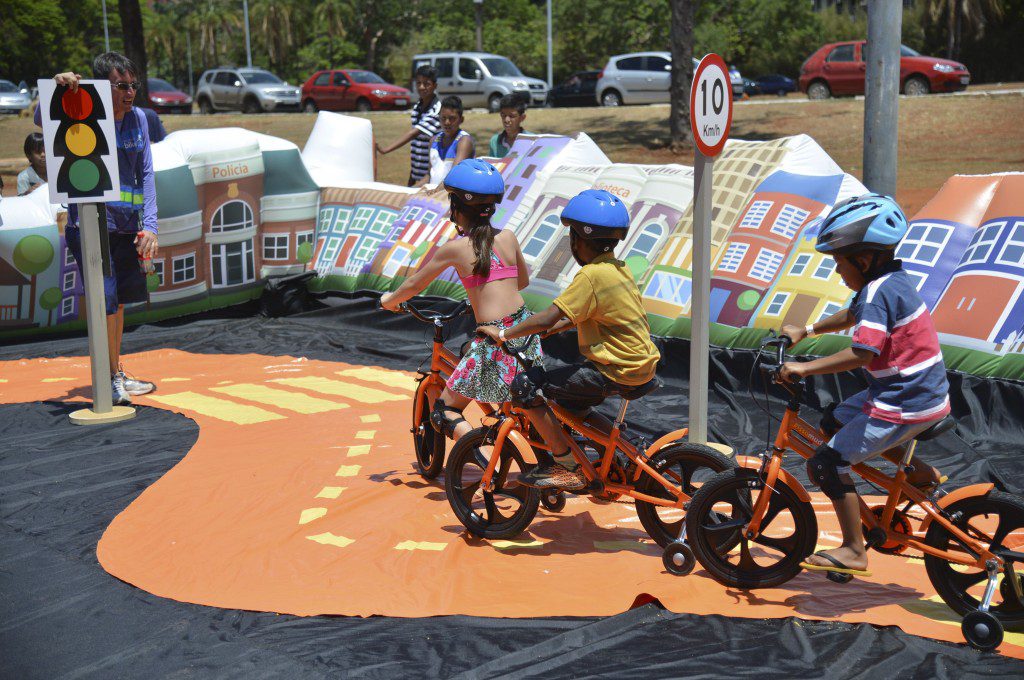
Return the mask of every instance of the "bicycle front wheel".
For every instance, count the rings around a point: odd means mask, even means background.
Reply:
[[[440,473],[444,464],[446,441],[445,437],[434,429],[430,421],[431,397],[436,398],[437,394],[431,395],[429,389],[433,386],[429,377],[420,382],[413,403],[413,436],[417,468],[424,479],[435,479]]]
[[[956,527],[997,554],[1003,551],[1024,552],[1024,500],[1013,495],[992,490],[983,495],[964,498],[953,503],[945,509]],[[924,559],[929,579],[939,596],[962,617],[978,609],[988,579],[986,570],[954,564],[940,558],[925,554]],[[1004,557],[1008,561],[988,610],[1005,624],[1013,625],[1024,622],[1024,603],[1012,580],[1024,591],[1024,572],[1019,570],[1020,565]],[[926,531],[925,542],[928,546],[950,552],[963,553],[963,549],[948,528],[934,520]]]
[[[493,491],[481,490],[483,474],[493,453],[494,433],[492,428],[482,427],[471,431],[458,440],[449,457],[445,472],[446,495],[456,516],[472,535],[489,539],[508,539],[519,535],[527,528],[536,515],[540,501],[540,491],[519,483],[519,475],[527,471],[528,465],[514,444],[507,441],[500,452],[500,459],[492,477]]]
[[[779,481],[773,490],[766,488],[755,469],[739,468],[720,473],[704,484],[692,499],[686,517],[687,537],[697,559],[714,579],[728,586],[746,589],[773,587],[789,581],[801,571],[800,563],[814,550],[818,533],[816,519],[811,505],[802,501],[790,487]],[[743,534],[743,528],[750,522],[758,496],[766,493],[771,494],[758,536],[748,540]]]

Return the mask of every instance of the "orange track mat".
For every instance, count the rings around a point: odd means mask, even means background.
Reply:
[[[802,574],[780,588],[745,592],[724,588],[698,569],[686,578],[664,572],[658,547],[646,536],[630,503],[597,504],[573,496],[559,515],[541,509],[533,525],[518,540],[489,542],[468,537],[449,508],[441,481],[426,483],[414,471],[410,433],[413,375],[370,366],[257,355],[196,355],[171,349],[131,355],[128,362],[134,372],[158,383],[159,391],[136,402],[185,414],[200,424],[200,439],[186,457],[114,519],[97,546],[100,563],[112,575],[156,595],[202,605],[305,615],[321,614],[416,617],[455,614],[508,617],[612,615],[624,611],[642,594],[652,595],[673,611],[755,618],[801,617],[898,626],[912,634],[962,643],[958,617],[937,598],[928,581],[922,560],[871,554],[873,577],[838,586],[820,575]],[[0,362],[0,403],[83,398],[90,394],[88,364],[84,357]],[[838,544],[838,532],[827,499],[815,495],[823,548]],[[1024,659],[1024,634],[1008,632],[1001,653]],[[131,437],[132,421],[116,426],[119,435]]]

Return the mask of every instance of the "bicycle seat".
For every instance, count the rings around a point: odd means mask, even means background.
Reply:
[[[620,396],[625,400],[630,401],[638,399],[660,388],[663,384],[656,376],[647,382],[620,392]]]
[[[919,434],[914,438],[918,441],[925,441],[933,439],[944,433],[953,429],[957,425],[956,421],[951,415],[947,415],[941,420]]]

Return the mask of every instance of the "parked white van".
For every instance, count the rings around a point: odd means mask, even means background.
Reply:
[[[415,70],[423,65],[433,65],[438,71],[437,95],[458,95],[466,108],[485,107],[492,112],[498,112],[501,97],[514,92],[521,92],[529,96],[530,106],[543,107],[547,97],[547,84],[541,80],[525,76],[511,60],[499,55],[476,52],[439,52],[414,55],[412,69],[412,91],[415,92]]]

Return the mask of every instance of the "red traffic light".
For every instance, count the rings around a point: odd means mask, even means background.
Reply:
[[[84,88],[80,87],[74,91],[69,89],[64,92],[61,98],[61,107],[64,113],[71,118],[77,120],[82,120],[88,117],[93,111],[93,99],[89,92]]]

